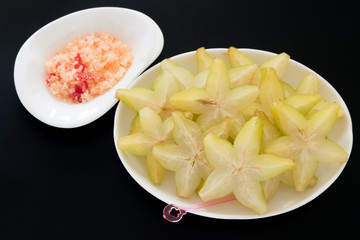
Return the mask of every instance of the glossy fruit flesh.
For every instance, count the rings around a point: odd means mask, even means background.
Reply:
[[[162,121],[160,116],[156,112],[149,108],[145,107],[139,111],[139,115],[133,121],[133,127],[130,135],[121,137],[118,141],[117,145],[119,149],[126,151],[138,156],[146,156],[146,164],[149,175],[150,178],[155,185],[161,184],[162,179],[165,173],[165,169],[157,162],[156,158],[153,157],[152,152],[153,147],[157,145],[172,142],[172,137],[173,123],[171,118],[169,118],[164,121]]]
[[[266,212],[267,207],[265,198],[263,194],[262,188],[260,183],[277,175],[286,170],[292,169],[295,165],[293,159],[280,158],[273,155],[265,154],[259,154],[262,135],[262,121],[256,117],[252,117],[245,125],[239,133],[236,138],[233,145],[229,142],[214,135],[210,134],[205,137],[204,143],[207,159],[214,168],[205,182],[198,195],[205,201],[225,196],[233,192],[237,199],[244,205],[251,208],[260,214]]]
[[[205,89],[193,88],[188,89],[175,94],[172,96],[170,101],[172,105],[179,109],[191,112],[195,114],[200,114],[196,121],[202,130],[205,130],[214,124],[216,124],[228,117],[234,120],[234,132],[238,132],[244,123],[244,120],[240,111],[255,101],[255,100],[258,95],[258,88],[255,86],[243,86],[231,89],[230,88],[230,83],[225,63],[220,59],[215,59],[211,66]]]
[[[331,104],[314,114],[308,119],[294,108],[285,103],[279,101],[273,104],[272,109],[278,127],[284,135],[274,140],[265,147],[265,152],[284,157],[293,158],[296,160],[296,168],[293,172],[293,178],[295,185],[295,189],[299,191],[304,191],[309,185],[316,172],[317,166],[317,162],[336,163],[345,162],[349,155],[338,145],[327,137],[337,117],[340,106],[335,103]]]
[[[206,178],[210,171],[211,167],[207,161],[205,155],[203,143],[203,134],[202,132],[196,123],[188,119],[180,112],[175,112],[171,115],[174,122],[174,129],[173,136],[176,143],[160,145],[155,146],[152,152],[153,154],[164,167],[169,170],[175,172],[175,178],[177,193],[178,196],[187,198],[193,194],[200,183],[201,179]]]

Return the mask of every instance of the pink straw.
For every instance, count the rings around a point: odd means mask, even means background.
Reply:
[[[195,211],[199,209],[204,208],[223,203],[230,201],[236,200],[236,197],[232,194],[231,194],[224,197],[203,202],[186,207],[182,206],[178,206],[173,204],[166,205],[163,211],[163,217],[167,220],[171,222],[177,222],[181,220],[183,215],[190,211]]]

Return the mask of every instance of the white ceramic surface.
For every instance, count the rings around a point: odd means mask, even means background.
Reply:
[[[15,62],[14,75],[16,91],[22,103],[25,107],[32,115],[48,125],[64,128],[70,128],[82,126],[91,122],[100,117],[116,104],[115,91],[118,88],[125,88],[155,60],[162,50],[164,41],[162,33],[159,27],[152,19],[140,12],[124,8],[106,7],[82,10],[62,17],[46,25],[33,34],[23,45],[19,51]],[[109,32],[126,44],[130,46],[134,57],[133,63],[121,81],[115,86],[104,94],[87,103],[81,104],[71,104],[58,100],[50,94],[45,83],[46,75],[44,64],[46,60],[65,47],[68,42],[91,32]]]
[[[268,203],[268,212],[260,216],[250,209],[243,206],[237,201],[233,201],[202,209],[193,213],[203,216],[215,218],[228,219],[247,219],[262,218],[276,215],[290,211],[299,207],[309,202],[315,198],[328,188],[336,179],[342,171],[346,164],[324,164],[320,163],[317,171],[318,181],[314,187],[301,192],[297,192],[292,188],[287,187],[282,184],[279,190],[276,194]],[[175,204],[179,206],[187,206],[201,202],[200,198],[195,194],[189,199],[178,198],[175,193],[174,174],[168,171],[161,186],[154,186],[150,181],[146,171],[143,157],[136,157],[129,153],[121,151],[117,149],[118,154],[123,164],[132,177],[146,190],[154,196],[168,204]],[[344,117],[336,121],[333,129],[329,136],[330,139],[334,140],[339,144],[350,154],[352,147],[353,139],[351,118],[348,110],[342,98],[332,86],[324,79],[318,75],[320,80],[319,85],[319,90],[325,99],[339,103],[344,110]],[[114,123],[114,136],[115,146],[118,138],[122,136],[127,135],[130,129],[130,125],[135,113],[122,103],[120,102],[116,111]],[[306,73],[314,71],[299,63],[290,59],[287,70],[282,80],[290,83],[293,87],[297,86]],[[154,79],[160,71],[160,65],[158,64],[145,72],[134,81],[130,88],[141,87],[150,87]],[[189,52],[171,58],[179,65],[187,68],[196,74],[196,61],[195,52]],[[239,49],[260,65],[264,61],[275,55],[274,53],[250,49]],[[206,49],[212,57],[221,57],[228,63],[226,53],[228,49]],[[159,214],[161,214],[162,209],[159,209]]]

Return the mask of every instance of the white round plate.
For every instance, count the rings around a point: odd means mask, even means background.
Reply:
[[[156,59],[162,50],[164,42],[162,32],[156,23],[147,16],[140,12],[124,8],[105,7],[82,10],[62,17],[46,25],[33,34],[23,45],[20,49],[16,58],[14,70],[14,76],[16,91],[24,107],[35,117],[46,124],[57,127],[66,128],[72,128],[82,126],[91,122],[102,116],[113,106],[118,102],[114,95],[117,88],[124,88],[127,86]],[[97,97],[88,103],[78,104],[69,104],[59,100],[51,95],[45,83],[46,77],[45,62],[57,52],[64,48],[68,42],[83,36],[91,32],[109,32],[129,46],[134,56],[134,61],[123,78],[111,89],[102,95]]]
[[[275,195],[268,203],[268,210],[265,214],[259,215],[252,210],[243,206],[237,201],[233,201],[213,206],[193,212],[195,214],[208,217],[224,219],[249,219],[269,217],[290,211],[299,207],[309,202],[315,198],[328,188],[336,179],[342,171],[346,164],[325,164],[319,163],[317,173],[318,181],[314,187],[307,189],[303,192],[297,192],[293,189],[282,184],[279,190]],[[137,157],[129,153],[121,151],[117,149],[118,154],[123,164],[132,177],[146,190],[154,196],[168,204],[174,204],[180,206],[189,206],[201,202],[200,198],[195,194],[189,199],[177,198],[176,193],[173,173],[168,171],[161,186],[156,186],[152,184],[148,177],[143,157]],[[352,147],[353,139],[351,118],[348,109],[340,95],[337,92],[325,79],[318,75],[320,80],[319,85],[319,91],[327,101],[335,101],[340,104],[344,111],[344,115],[341,119],[337,120],[329,136],[329,138],[337,142],[346,152],[350,154]],[[114,128],[114,136],[115,146],[118,139],[122,136],[128,135],[133,117],[136,114],[124,104],[120,102],[115,113]],[[308,72],[315,72],[305,66],[293,60],[290,60],[285,74],[282,79],[295,87]],[[141,87],[149,88],[155,78],[160,72],[160,63],[145,72],[134,81],[130,88]],[[177,64],[190,70],[195,74],[197,69],[195,52],[189,52],[170,58]],[[276,55],[276,54],[264,51],[251,49],[239,49],[259,65],[266,60]],[[228,65],[227,53],[227,49],[207,49],[207,52],[214,57],[219,57],[225,60]]]

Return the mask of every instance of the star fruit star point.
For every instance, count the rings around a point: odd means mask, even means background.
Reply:
[[[145,156],[145,160],[148,173],[151,181],[156,185],[160,185],[162,181],[163,177],[165,173],[165,169],[161,166],[153,155],[152,150],[154,146],[165,143],[172,142],[172,133],[174,126],[171,118],[162,121],[161,117],[153,110],[149,107],[145,107],[139,111],[139,130],[132,134],[121,137],[117,142],[117,147],[121,150],[129,152],[137,156]]]
[[[203,133],[197,124],[191,120],[187,119],[181,112],[172,112],[172,118],[174,122],[174,126],[173,137],[176,143],[160,145],[154,146],[152,153],[165,168],[175,172],[175,179],[177,195],[181,197],[187,198],[191,196],[199,185],[202,179],[205,179],[208,175],[211,169],[210,165],[207,161],[205,155],[203,143]]]

